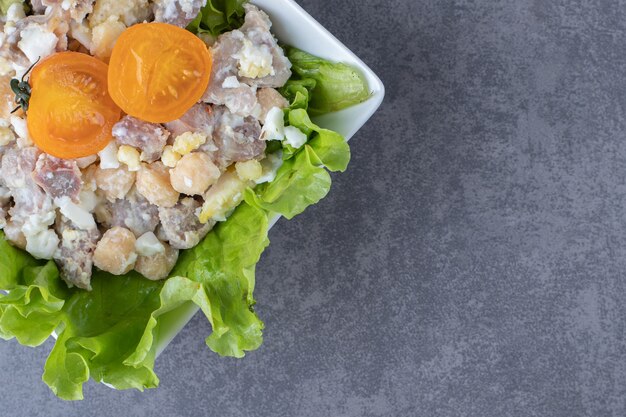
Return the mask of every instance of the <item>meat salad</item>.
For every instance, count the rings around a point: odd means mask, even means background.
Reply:
[[[168,278],[181,250],[192,248],[220,221],[224,221],[243,199],[245,188],[274,179],[281,156],[267,152],[267,140],[284,136],[280,129],[282,110],[289,104],[277,90],[291,77],[291,64],[272,34],[270,18],[254,5],[246,4],[244,26],[215,38],[207,34],[191,35],[211,54],[204,71],[197,70],[185,55],[174,62],[164,55],[156,59],[155,71],[187,64],[182,70],[185,85],[154,90],[156,99],[143,106],[125,85],[117,94],[112,90],[129,71],[125,67],[117,77],[111,75],[124,47],[135,53],[155,45],[133,47],[131,30],[160,22],[152,32],[170,30],[177,36],[188,36],[168,28],[185,28],[206,4],[206,0],[32,0],[31,14],[27,16],[21,5],[11,6],[0,24],[0,226],[9,242],[40,259],[54,259],[68,285],[89,290],[93,267],[119,276],[134,270],[150,280]],[[68,98],[77,100],[71,109],[81,117],[58,110],[65,102],[50,81],[65,66],[52,66],[55,59],[67,59],[69,53],[75,54],[66,66],[77,65],[91,70],[107,64],[110,96],[99,95],[107,104],[85,111],[78,95]],[[16,109],[16,81],[30,79],[33,91],[29,102]],[[94,77],[82,79],[81,92],[92,94]],[[183,108],[174,118],[155,114],[172,104],[171,115]],[[59,140],[77,133],[82,141],[71,142]],[[52,126],[49,121],[54,111],[60,124]],[[99,62],[81,62],[82,57]],[[290,132],[297,141],[300,132]],[[187,98],[189,90],[198,96]]]

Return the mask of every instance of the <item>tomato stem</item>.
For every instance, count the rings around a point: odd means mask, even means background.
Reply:
[[[36,62],[31,65],[23,75],[20,80],[16,78],[11,79],[10,84],[11,88],[13,92],[16,96],[14,101],[19,105],[10,113],[13,114],[21,108],[25,113],[28,111],[31,94],[32,92],[31,87],[28,81],[26,81],[26,77],[38,62],[40,61],[41,57],[39,57]]]

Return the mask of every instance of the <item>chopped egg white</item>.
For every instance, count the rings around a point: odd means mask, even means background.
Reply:
[[[52,259],[58,247],[60,241],[56,233],[50,229],[46,229],[34,235],[30,235],[26,236],[26,250],[36,258],[43,259]]]
[[[84,230],[92,230],[97,227],[93,215],[87,210],[71,201],[69,197],[65,196],[55,200],[55,203],[59,208],[62,214],[66,217],[78,228]]]
[[[207,141],[207,136],[201,133],[186,132],[180,135],[175,139],[173,147],[172,146],[173,151],[181,155],[186,155],[197,149]]]
[[[17,44],[18,48],[23,52],[31,63],[35,63],[40,58],[42,59],[54,53],[57,44],[59,40],[54,33],[48,30],[45,26],[41,25],[32,24],[27,26],[20,32],[21,39]]]
[[[118,152],[118,148],[117,144],[112,140],[107,146],[98,153],[100,160],[100,168],[105,169],[115,169],[119,168],[120,164],[117,156]]]
[[[127,145],[123,145],[118,148],[117,157],[118,161],[127,165],[130,172],[131,171],[139,171],[141,166],[140,155],[139,151],[133,147]]]
[[[303,146],[307,141],[307,136],[297,128],[293,126],[288,126],[284,128],[285,138],[285,142],[294,148],[297,149]]]
[[[26,120],[13,114],[10,118],[10,122],[13,129],[17,136],[27,142],[29,142],[32,144],[29,133]]]
[[[261,140],[283,140],[285,136],[284,115],[283,110],[277,107],[272,107],[269,111],[266,116],[265,123],[262,129],[260,137]]]
[[[71,19],[70,24],[70,29],[69,34],[72,38],[77,40],[86,48],[91,50],[92,46],[92,38],[93,34],[86,21],[79,23]]]
[[[222,88],[227,89],[237,88],[241,85],[240,84],[236,76],[229,76],[224,80],[222,84]]]
[[[46,200],[41,211],[28,217],[22,227],[22,232],[27,237],[36,235],[48,229],[48,227],[54,223],[56,217],[56,213],[50,201]]]
[[[233,56],[239,61],[239,75],[243,77],[252,78],[260,78],[275,74],[273,66],[273,56],[268,45],[263,44],[255,45],[249,39],[244,39],[242,48]]]
[[[136,240],[135,247],[137,253],[142,256],[152,256],[161,253],[165,253],[165,248],[161,241],[159,240],[153,232],[147,232],[141,236]]]
[[[94,190],[84,189],[80,191],[79,200],[79,206],[86,211],[90,213],[94,213],[95,209],[99,202],[99,199]]]

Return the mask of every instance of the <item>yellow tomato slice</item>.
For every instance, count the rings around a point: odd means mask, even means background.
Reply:
[[[108,65],[86,54],[75,52],[63,52],[52,55],[34,67],[30,80],[32,91],[27,119],[29,131],[36,145],[45,152],[54,156],[67,159],[83,157],[95,154],[104,148],[112,138],[111,132],[113,125],[121,118],[121,111],[109,96],[107,83]]]
[[[178,119],[199,101],[208,86],[212,63],[211,56],[204,42],[187,30],[164,23],[145,23],[131,26],[118,38],[109,63],[109,91],[114,101],[126,114],[154,123],[163,123]]]

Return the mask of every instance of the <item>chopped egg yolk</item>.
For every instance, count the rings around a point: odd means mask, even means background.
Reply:
[[[117,41],[111,55],[108,77],[111,97],[124,112],[137,118],[155,123],[163,123],[178,119],[200,100],[208,85],[212,64],[211,54],[202,40],[187,30],[164,23],[144,23],[135,25],[124,31]]]

